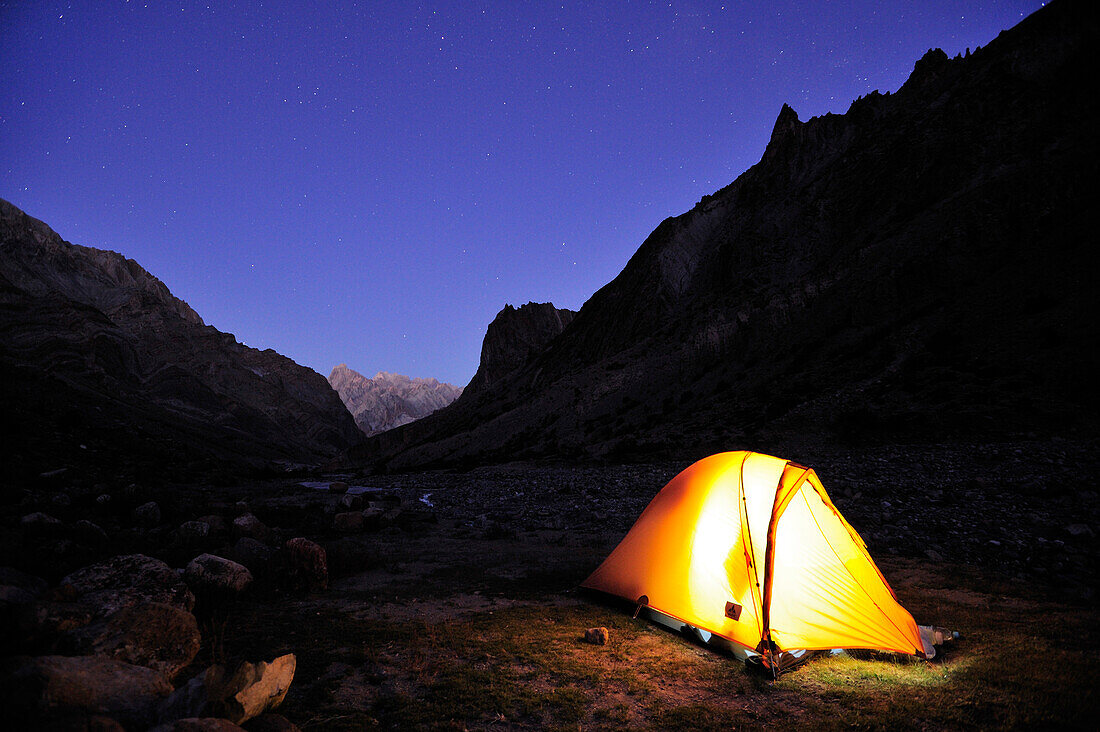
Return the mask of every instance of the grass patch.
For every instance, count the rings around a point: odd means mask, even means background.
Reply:
[[[931,619],[961,631],[965,638],[932,662],[895,663],[845,656],[820,656],[774,683],[749,675],[738,663],[616,609],[550,596],[539,602],[510,602],[430,621],[414,614],[407,621],[363,618],[369,600],[352,611],[308,602],[239,603],[221,641],[229,658],[255,660],[293,651],[299,658],[298,674],[282,711],[306,730],[365,729],[738,729],[781,725],[815,729],[864,728],[935,729],[1088,728],[1096,705],[1098,618],[1094,609],[957,590],[902,587],[898,593],[919,619]],[[608,626],[612,641],[604,647],[581,642],[585,627]]]

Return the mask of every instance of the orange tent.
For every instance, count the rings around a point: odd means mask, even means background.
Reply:
[[[624,598],[648,609],[650,617],[676,629],[693,628],[709,643],[717,641],[743,658],[759,654],[774,669],[783,651],[831,649],[877,649],[929,657],[935,652],[925,644],[911,615],[903,608],[868,553],[864,541],[836,509],[813,470],[781,459],[749,451],[719,453],[697,462],[675,477],[651,502],[622,541],[582,586]]]

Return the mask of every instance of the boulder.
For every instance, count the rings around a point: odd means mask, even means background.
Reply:
[[[314,542],[302,537],[298,537],[288,540],[284,549],[286,572],[286,581],[291,589],[302,591],[317,591],[327,588],[329,574],[326,550]]]
[[[48,728],[56,725],[56,720],[69,718],[78,714],[104,715],[117,721],[127,728],[145,729],[154,722],[158,705],[172,692],[172,686],[163,675],[151,669],[100,656],[45,656],[32,658],[20,657],[6,659],[0,667],[0,704],[4,708],[5,722],[13,728]]]
[[[382,507],[371,505],[362,511],[362,515],[364,528],[373,529],[380,527],[383,522],[383,518],[387,512]]]
[[[31,633],[36,624],[36,601],[47,588],[46,582],[40,578],[29,575],[13,568],[0,568],[0,629],[0,653],[10,653],[21,649],[24,643],[30,640]]]
[[[198,541],[207,538],[211,532],[211,525],[203,521],[197,520],[183,522],[178,529],[178,534],[180,538],[186,541]]]
[[[0,585],[9,586],[23,590],[30,593],[36,597],[40,595],[47,590],[48,584],[45,580],[37,576],[31,575],[11,567],[0,567]]]
[[[358,531],[362,529],[364,521],[363,513],[358,511],[336,513],[333,520],[333,527],[336,531],[349,533]]]
[[[196,657],[201,645],[201,637],[195,617],[190,613],[173,606],[160,603],[143,603],[124,608],[106,620],[68,633],[58,644],[64,651],[85,655],[95,654],[153,669],[172,679]]]
[[[20,525],[28,534],[35,535],[56,535],[63,529],[63,523],[54,517],[42,512],[33,512],[22,517],[20,521]]]
[[[198,597],[215,597],[236,596],[246,591],[253,581],[252,575],[246,567],[231,560],[211,554],[203,554],[190,561],[184,572],[184,579]]]
[[[174,570],[162,561],[144,555],[136,554],[116,557],[75,571],[61,580],[60,588],[67,597],[89,609],[94,618],[106,618],[125,607],[142,602],[159,602],[171,605],[189,612],[193,609],[195,598],[187,586]]]
[[[150,501],[135,508],[132,513],[132,518],[137,525],[149,528],[159,525],[161,520],[161,511],[159,505],[154,501]]]
[[[328,492],[332,493],[343,494],[349,490],[349,484],[343,481],[334,481],[329,484]]]
[[[224,534],[228,531],[228,526],[224,517],[215,514],[198,517],[197,521],[205,523],[209,526],[209,533],[216,536]]]
[[[278,706],[284,699],[293,679],[296,666],[296,657],[291,653],[267,662],[243,663],[230,675],[222,666],[212,666],[175,691],[160,707],[160,720],[164,722],[194,717],[216,716],[225,718],[237,725]]]
[[[339,497],[337,504],[338,506],[347,510],[358,510],[362,508],[363,498],[359,495],[355,494],[345,493]]]
[[[275,550],[264,543],[249,537],[240,537],[230,553],[233,560],[246,567],[255,576],[262,576],[266,573]]]
[[[76,537],[86,543],[94,545],[102,545],[109,542],[109,537],[105,531],[98,525],[86,519],[77,520],[73,525],[73,532]]]
[[[239,537],[247,537],[256,539],[261,541],[267,536],[269,529],[257,517],[250,513],[246,513],[233,520],[232,526],[234,536]]]

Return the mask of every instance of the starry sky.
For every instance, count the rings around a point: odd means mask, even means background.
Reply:
[[[383,370],[465,384],[476,370],[484,329],[503,305],[545,300],[574,309],[615,276],[660,220],[684,212],[759,160],[782,103],[790,103],[802,118],[846,110],[854,99],[873,90],[896,91],[925,50],[940,46],[951,56],[987,43],[1043,3],[1018,0],[858,0],[822,2],[397,2],[165,2],[0,0],[0,194],[74,243],[120,251],[156,275],[210,323],[251,346],[276,350],[325,375],[340,361],[368,375]]]

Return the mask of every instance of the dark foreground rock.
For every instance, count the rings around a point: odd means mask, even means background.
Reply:
[[[143,603],[123,608],[104,621],[68,633],[60,642],[61,648],[67,652],[83,655],[98,655],[153,669],[172,679],[196,657],[201,645],[201,637],[195,617],[182,609],[161,603]]]
[[[62,598],[90,609],[94,618],[104,618],[128,606],[142,602],[156,602],[168,604],[189,612],[194,606],[195,598],[178,574],[162,561],[143,554],[120,556],[80,569],[63,578],[59,589]]]
[[[45,656],[32,658],[20,657],[6,659],[0,663],[0,700],[8,723],[14,723],[17,728],[24,724],[29,728],[43,728],[87,715],[104,715],[117,721],[127,728],[144,729],[155,723],[157,706],[173,691],[171,685],[163,675],[151,669],[100,656]]]
[[[242,663],[230,674],[221,666],[212,666],[175,691],[164,703],[160,710],[161,721],[194,717],[213,716],[225,718],[236,724],[242,723],[282,703],[292,683],[296,667],[296,656],[287,654],[268,662]]]

